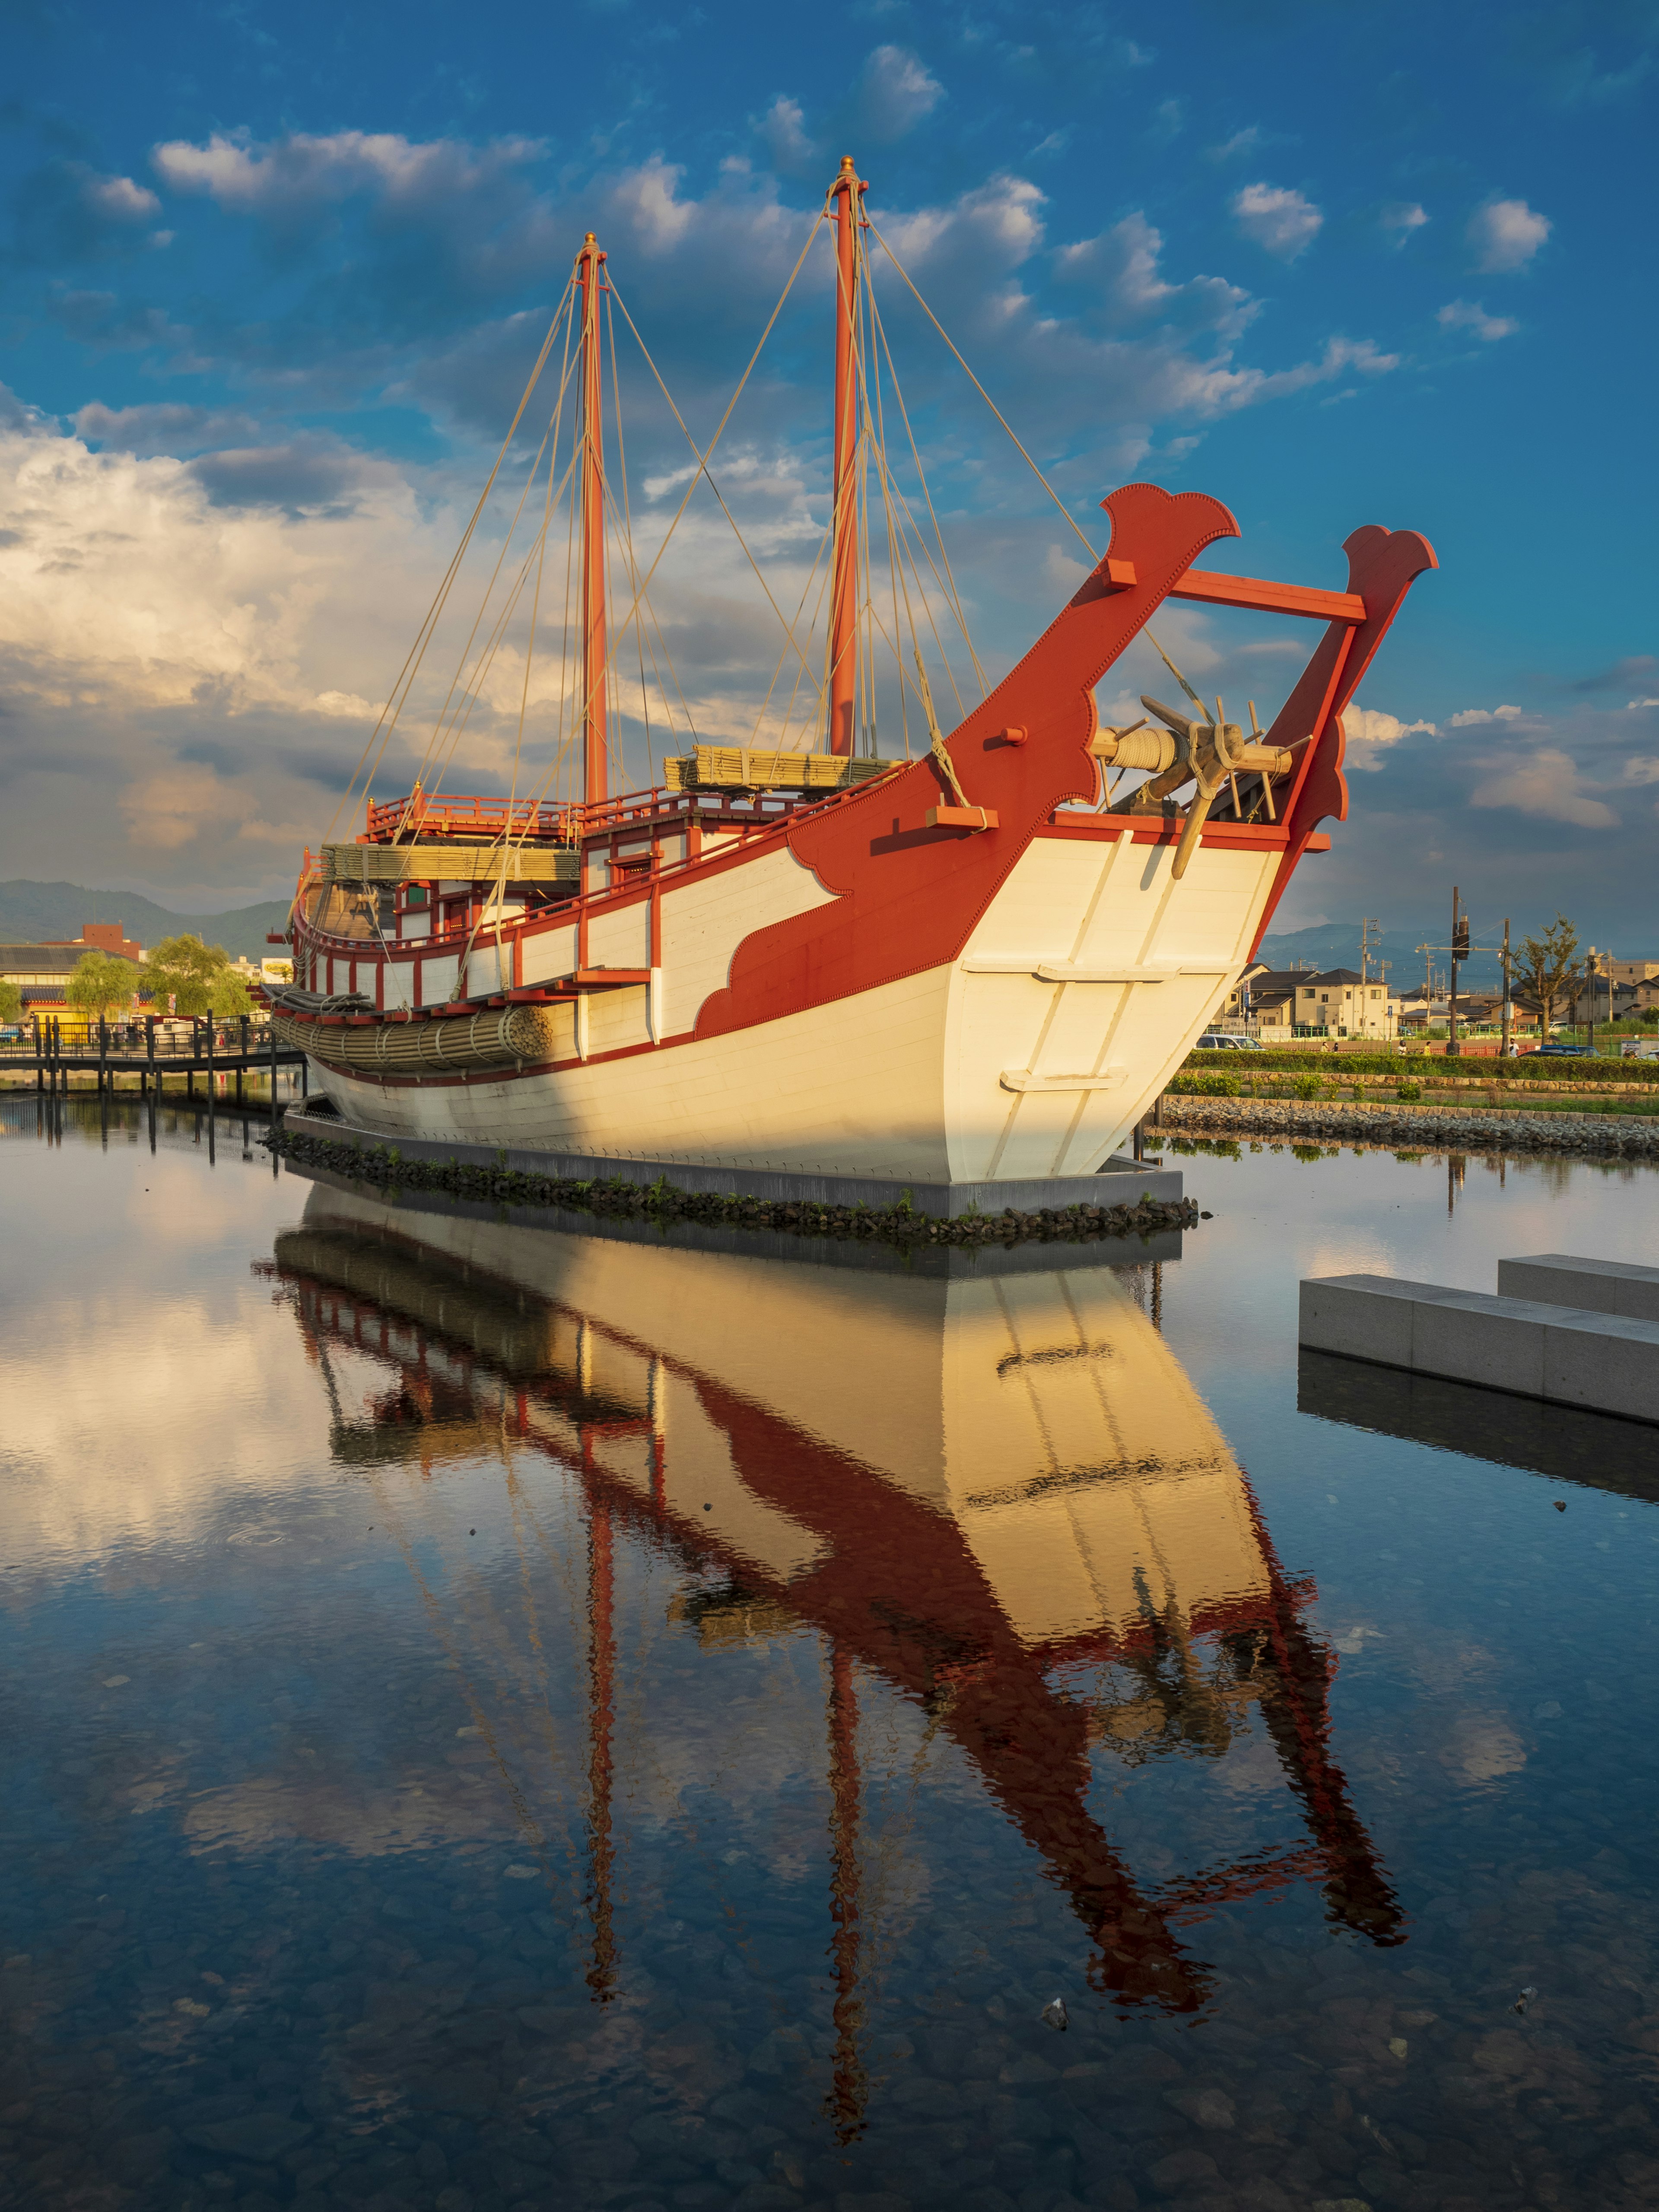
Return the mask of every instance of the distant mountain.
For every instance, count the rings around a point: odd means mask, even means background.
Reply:
[[[88,888],[68,883],[42,883],[17,879],[0,883],[0,943],[31,943],[76,937],[87,921],[120,921],[129,935],[148,948],[163,938],[189,932],[235,956],[258,960],[271,951],[265,942],[266,931],[285,928],[289,909],[286,900],[270,901],[216,915],[188,915],[173,912],[137,893]]]
[[[1269,933],[1264,939],[1258,957],[1276,969],[1288,969],[1302,963],[1319,969],[1340,967],[1359,969],[1361,932],[1358,921],[1351,923],[1323,924],[1295,931]],[[1443,945],[1449,940],[1449,916],[1433,926],[1425,923],[1414,927],[1386,927],[1380,939],[1380,959],[1389,963],[1389,982],[1395,990],[1407,990],[1425,981],[1425,957],[1416,948],[1425,942]],[[1500,982],[1500,963],[1497,956],[1476,952],[1463,967],[1459,988],[1494,988]],[[1446,955],[1435,954],[1436,970],[1444,975]],[[1511,940],[1518,952],[1520,931],[1514,931]]]

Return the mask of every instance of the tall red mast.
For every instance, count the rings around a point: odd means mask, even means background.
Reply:
[[[836,283],[834,441],[833,578],[828,724],[830,752],[846,757],[854,751],[857,691],[857,460],[859,432],[857,380],[854,370],[855,248],[860,198],[866,187],[855,175],[853,157],[847,155],[832,190],[836,231]]]
[[[583,704],[583,798],[590,806],[607,797],[607,647],[604,470],[601,419],[602,380],[600,301],[602,266],[606,257],[598,250],[594,234],[588,233],[577,258],[578,281],[582,292],[581,370],[584,450],[581,473],[581,566],[580,591],[582,642],[580,677]]]

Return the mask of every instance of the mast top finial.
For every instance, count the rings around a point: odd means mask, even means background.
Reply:
[[[596,235],[593,232],[590,231],[585,234],[584,244],[592,246],[596,240]]]
[[[841,169],[843,173],[850,172],[855,167],[854,157],[850,155],[844,155],[841,161]]]

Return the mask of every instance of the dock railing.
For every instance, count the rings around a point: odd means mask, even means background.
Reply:
[[[37,1091],[68,1090],[74,1076],[94,1075],[100,1093],[135,1081],[140,1095],[165,1088],[168,1077],[183,1078],[187,1096],[195,1096],[197,1075],[204,1077],[209,1097],[228,1094],[233,1082],[235,1103],[244,1103],[248,1078],[268,1077],[275,1100],[283,1068],[298,1071],[302,1095],[309,1088],[304,1053],[281,1043],[269,1018],[257,1014],[229,1017],[150,1015],[116,1020],[77,1018],[37,1008],[19,1023],[0,1026],[0,1079],[33,1077]]]

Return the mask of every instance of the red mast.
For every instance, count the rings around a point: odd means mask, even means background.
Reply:
[[[594,234],[588,233],[577,258],[578,281],[582,291],[581,370],[584,451],[581,474],[581,565],[583,799],[590,807],[607,796],[607,725],[606,705],[607,646],[603,447],[601,421],[602,377],[600,314],[601,270],[606,257],[598,250]]]
[[[855,176],[853,156],[843,156],[832,194],[836,205],[837,283],[836,287],[834,441],[833,580],[828,726],[830,752],[848,757],[854,751],[857,687],[857,461],[859,430],[857,381],[854,371],[855,247],[860,197],[867,186]]]

